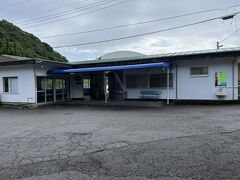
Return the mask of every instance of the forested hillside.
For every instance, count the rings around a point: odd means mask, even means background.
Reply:
[[[19,56],[35,58],[47,59],[50,60],[63,62],[67,62],[67,60],[65,57],[54,51],[52,47],[46,43],[40,41],[40,39],[33,35],[23,31],[21,29],[5,20],[1,20],[3,21],[0,21],[0,55],[3,54]]]

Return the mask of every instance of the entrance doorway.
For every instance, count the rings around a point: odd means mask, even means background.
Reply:
[[[91,100],[91,82],[90,78],[86,78],[88,79],[83,79],[83,83],[84,93],[84,99],[87,100]]]
[[[124,96],[123,77],[123,72],[121,71],[104,71],[100,72],[94,72],[87,74],[83,74],[81,75],[83,84],[83,94],[84,100],[88,100],[107,101],[122,101],[124,100]]]
[[[53,83],[53,79],[47,78],[46,81],[46,102],[54,102],[54,90]]]
[[[38,77],[36,78],[37,82],[37,103],[44,103],[55,102],[64,101],[69,99],[69,90],[67,84],[66,78],[62,77]]]
[[[105,98],[105,94],[104,90],[105,92],[104,81],[104,72],[95,72],[97,73],[92,73],[89,75],[90,79],[90,92],[91,100],[104,100]]]
[[[55,79],[55,83],[56,95],[56,101],[65,101],[63,100],[67,97],[66,88],[66,84],[65,79]]]
[[[37,103],[45,103],[46,99],[46,88],[45,81],[45,77],[37,77]]]

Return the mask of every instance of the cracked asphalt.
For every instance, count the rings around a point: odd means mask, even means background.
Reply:
[[[142,180],[149,179],[161,179],[166,180],[175,179],[179,180],[186,179],[240,179],[240,105],[196,106],[173,105],[156,108],[98,107],[65,105],[53,105],[29,110],[10,109],[4,108],[0,109],[0,179],[48,180],[69,179],[97,180],[124,179]]]

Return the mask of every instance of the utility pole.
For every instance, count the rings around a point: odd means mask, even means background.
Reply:
[[[230,15],[224,16],[221,18],[224,22],[225,21],[231,19],[232,19],[239,13],[235,13]],[[224,40],[220,42],[218,40],[217,45],[217,49],[221,49],[219,48],[223,47],[223,45],[219,44],[225,40],[224,38]]]
[[[221,43],[219,42],[217,42],[217,49],[221,49],[220,48],[224,46],[219,44]]]

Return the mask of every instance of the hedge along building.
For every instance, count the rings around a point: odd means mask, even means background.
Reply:
[[[38,59],[14,57],[15,56],[0,56],[0,93],[1,103],[26,103],[37,104],[88,98],[96,100],[116,100],[121,101],[125,100],[138,99],[142,100],[149,99],[156,99],[168,101],[171,100],[202,100],[227,101],[239,99],[238,84],[240,76],[239,66],[240,48],[225,49],[164,54],[160,55],[151,55],[149,56],[131,52],[116,52],[101,57],[96,60],[71,63],[61,63]]]

